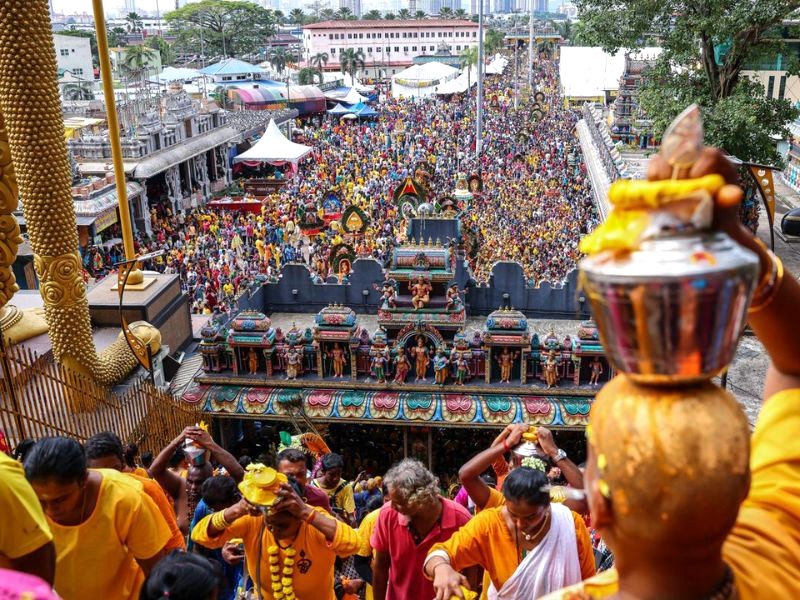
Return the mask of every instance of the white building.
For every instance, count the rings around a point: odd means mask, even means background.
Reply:
[[[94,75],[92,57],[89,38],[84,38],[55,34],[53,35],[59,75],[63,77],[68,72],[74,79],[94,81]]]
[[[363,72],[368,77],[384,78],[392,75],[410,66],[414,57],[422,55],[434,55],[441,44],[446,44],[453,54],[460,54],[461,50],[478,45],[478,24],[471,21],[452,19],[423,19],[425,20],[330,21],[307,25],[303,29],[303,57],[305,64],[318,53],[328,53],[329,59],[325,69],[335,71],[340,69],[339,57],[345,49],[352,48],[363,52],[365,66]]]

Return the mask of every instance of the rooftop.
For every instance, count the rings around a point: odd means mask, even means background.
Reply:
[[[327,21],[306,25],[302,28],[312,30],[343,29],[400,29],[438,27],[465,27],[478,28],[478,24],[472,21],[460,19],[422,19],[400,20],[363,20],[355,21],[345,20]]]

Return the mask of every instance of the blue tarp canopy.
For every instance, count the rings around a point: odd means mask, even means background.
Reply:
[[[353,110],[346,107],[340,103],[336,103],[338,104],[333,108],[328,110],[327,113],[333,115],[339,115],[350,114]]]
[[[351,107],[350,111],[360,117],[370,117],[377,116],[379,113],[362,102],[359,102]]]

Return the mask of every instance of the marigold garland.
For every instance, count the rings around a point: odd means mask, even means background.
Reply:
[[[295,562],[296,550],[291,547],[285,549],[282,564],[280,558],[280,550],[277,545],[273,545],[268,548],[271,580],[271,586],[275,600],[296,600],[296,596],[293,588],[293,575]]]

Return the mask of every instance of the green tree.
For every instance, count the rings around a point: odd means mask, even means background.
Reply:
[[[302,25],[306,23],[306,16],[303,10],[299,8],[294,8],[296,9],[291,10],[289,14],[289,19],[290,23]]]
[[[316,68],[321,71],[328,62],[329,60],[329,56],[327,52],[322,52],[314,55],[310,57],[309,62],[311,66]]]
[[[486,54],[493,54],[502,50],[505,45],[505,34],[501,31],[490,27],[486,32],[484,39],[484,46]]]
[[[288,66],[289,66],[297,60],[296,55],[289,49],[281,47],[282,48],[273,48],[269,53],[268,60],[273,69],[282,75]]]
[[[381,17],[381,12],[378,10],[373,9],[368,12],[362,16],[363,21],[364,20],[381,20],[382,16]]]
[[[313,85],[317,81],[322,84],[323,81],[323,75],[321,71],[317,69],[309,67],[303,67],[298,74],[298,83],[301,85]]]
[[[121,27],[114,27],[107,30],[108,38],[108,44],[110,48],[119,47],[123,47],[127,46],[126,30]]]
[[[439,16],[444,19],[449,19],[453,18],[454,14],[452,8],[448,7],[442,7],[439,12]]]
[[[130,33],[135,33],[143,31],[143,22],[141,17],[138,13],[134,12],[130,12],[126,15],[125,19],[127,23],[127,28]]]
[[[340,7],[336,13],[336,19],[341,20],[353,20],[356,18],[352,11],[347,7]]]
[[[165,66],[173,64],[175,60],[175,53],[173,47],[162,36],[153,36],[147,38],[146,43],[145,41],[146,46],[158,52],[160,56],[162,66]]]
[[[576,0],[581,16],[581,33],[587,45],[599,45],[611,52],[624,48],[640,48],[656,38],[664,50],[652,68],[645,72],[639,101],[648,118],[653,120],[656,135],[660,136],[668,124],[689,104],[696,102],[702,109],[707,143],[720,147],[744,160],[781,165],[783,161],[776,151],[773,136],[788,137],[787,124],[800,114],[787,100],[765,98],[764,87],[741,73],[763,56],[775,58],[784,47],[775,29],[800,6],[800,0],[762,0],[742,3],[729,0],[710,0],[694,3],[671,0],[655,3],[645,0],[632,0],[623,4],[610,0]],[[787,73],[797,73],[797,61],[792,60]]]
[[[467,17],[467,13],[465,9],[461,8],[457,8],[454,13],[454,17],[460,19],[464,19]]]
[[[64,99],[69,101],[92,100],[95,98],[94,92],[91,83],[77,82],[73,83],[72,82],[64,84],[63,93]]]
[[[320,11],[319,16],[320,20],[324,21],[328,21],[333,20],[337,18],[337,12],[330,8],[325,8]]]
[[[459,57],[460,64],[462,69],[466,70],[468,77],[468,82],[467,95],[470,96],[471,84],[471,69],[477,65],[479,60],[478,49],[477,47],[468,47],[462,51]]]
[[[349,73],[354,81],[355,81],[357,71],[364,68],[365,64],[363,51],[352,48],[346,48],[340,55],[340,65],[342,73]]]
[[[394,20],[397,18],[395,14],[391,12],[384,14],[384,19],[387,20]]]
[[[397,17],[401,20],[406,20],[410,19],[411,15],[409,10],[405,8],[398,10]]]
[[[156,51],[142,44],[136,44],[126,48],[122,57],[120,68],[121,71],[131,76],[138,76],[143,82],[146,77],[146,68],[151,62],[157,54]]]
[[[424,10],[417,10],[414,14],[414,18],[418,20],[425,19],[427,15]]]
[[[238,56],[252,52],[254,48],[262,47],[267,39],[277,32],[275,15],[272,11],[245,0],[203,0],[199,2],[187,4],[177,10],[168,12],[164,17],[174,30],[181,47],[190,48],[197,54],[201,54],[201,45],[206,55]]]

